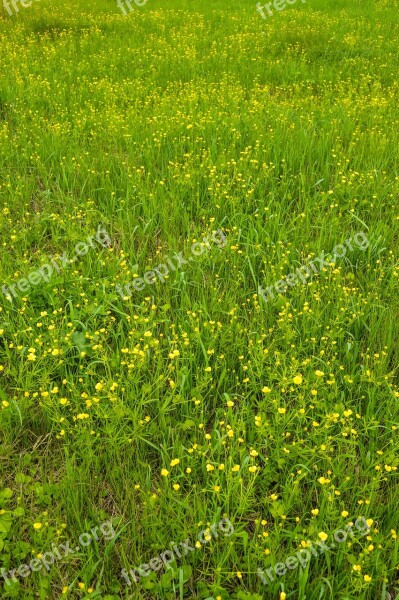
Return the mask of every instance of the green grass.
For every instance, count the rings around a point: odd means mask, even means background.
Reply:
[[[112,0],[53,2],[41,0],[11,16],[0,17],[0,220],[1,244],[0,285],[11,286],[60,253],[73,258],[76,245],[105,226],[112,244],[97,244],[76,262],[9,301],[0,290],[0,569],[15,569],[67,540],[74,549],[80,534],[111,519],[116,537],[101,536],[75,554],[7,585],[0,576],[1,598],[46,598],[275,600],[286,597],[290,600],[394,600],[398,595],[398,405],[399,271],[397,257],[399,208],[398,1],[306,0],[262,20],[253,0],[152,0],[125,18]],[[234,535],[213,539],[171,566],[127,588],[120,570],[137,567],[187,538],[194,542],[199,532],[226,517],[234,525]],[[330,546],[334,532],[361,518],[372,519],[369,535],[354,537],[278,578],[265,589],[256,571],[285,560],[325,532]],[[267,287],[362,230],[369,241],[367,250],[356,249],[266,304],[258,295],[258,286]],[[193,242],[222,229],[227,246],[214,245],[161,280],[123,300],[116,289],[180,252],[188,260]]]

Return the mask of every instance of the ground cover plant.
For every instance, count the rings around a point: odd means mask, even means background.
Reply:
[[[0,19],[0,241],[0,594],[2,598],[284,600],[392,600],[399,596],[398,376],[399,294],[398,232],[399,208],[398,0],[307,0],[261,10],[253,0],[151,0],[127,4],[109,0],[40,2],[3,6]]]

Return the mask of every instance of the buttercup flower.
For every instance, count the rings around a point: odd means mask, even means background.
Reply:
[[[324,485],[330,482],[330,479],[328,479],[322,476],[323,477],[318,478],[319,483],[322,485]]]

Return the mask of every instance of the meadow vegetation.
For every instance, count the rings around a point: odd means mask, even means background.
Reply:
[[[0,573],[0,598],[144,599],[283,600],[393,600],[399,595],[398,377],[399,299],[398,227],[399,205],[398,0],[306,0],[263,20],[253,0],[152,0],[124,15],[113,0],[39,1],[10,16],[4,9],[0,18],[0,241]],[[266,302],[257,293],[360,232],[368,238],[367,248],[356,248]],[[210,530],[190,553],[128,585],[122,575],[188,539],[194,544],[199,531]],[[265,585],[258,574],[316,542],[323,539],[331,548]],[[123,298],[117,290],[180,253],[187,262]],[[6,574],[66,542],[78,550],[27,576]],[[12,296],[6,291],[57,256],[75,260]],[[353,527],[361,517],[371,530],[331,547],[333,531]],[[78,547],[79,536],[106,522],[112,524],[116,536],[97,535],[86,547]],[[101,227],[111,240],[78,254],[76,248]],[[225,537],[210,527],[227,519],[235,532]],[[217,232],[224,233],[226,244],[205,246]]]

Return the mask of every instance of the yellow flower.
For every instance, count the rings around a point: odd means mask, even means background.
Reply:
[[[367,519],[366,522],[369,528],[370,527],[372,526],[374,522],[373,519],[369,518],[371,519]]]
[[[68,592],[69,588],[68,586],[64,586],[62,589],[62,594],[66,594]]]
[[[195,544],[196,549],[197,548],[201,548],[201,544],[198,540]]]
[[[317,377],[322,377],[324,376],[324,372],[320,371],[321,370],[316,370],[315,373]]]
[[[240,469],[240,465],[235,465],[232,467],[232,471],[234,472],[238,472]]]
[[[165,477],[167,477],[169,475],[169,471],[167,469],[163,468],[161,471],[161,475]]]
[[[43,524],[39,522],[35,522],[33,525],[34,529],[38,530],[41,529],[42,525]]]
[[[170,463],[171,468],[172,467],[179,464],[180,463],[180,459],[175,458],[177,459],[172,459]]]
[[[3,402],[2,400],[2,406],[5,408],[9,406],[9,402],[4,400]]]
[[[186,470],[186,473],[190,474],[192,471],[192,469],[188,467]]]
[[[345,518],[347,517],[349,513],[347,513],[349,512],[345,510],[341,512],[341,516]]]
[[[258,452],[257,451],[253,449],[253,450],[250,451],[250,454],[253,458],[254,457],[258,456]]]
[[[238,572],[236,574],[239,579],[242,579],[242,575],[240,571],[236,571]]]
[[[151,331],[147,331],[144,333],[144,337],[150,337],[152,336],[152,332]]]
[[[249,468],[249,472],[254,473],[256,472],[258,467],[256,466],[250,466]]]
[[[215,468],[214,466],[208,463],[206,466],[206,470],[209,472],[214,470]]]
[[[322,485],[326,484],[330,482],[330,479],[327,479],[323,477],[319,477],[321,478],[318,478],[319,483]]]
[[[227,405],[228,407],[232,407],[234,406],[234,402],[230,400],[228,402],[227,400]]]
[[[206,373],[207,372],[211,372],[212,368],[209,366],[204,369]]]
[[[364,581],[367,583],[371,582],[372,579],[371,576],[370,576],[366,574],[364,576]]]
[[[270,393],[271,391],[271,389],[269,387],[265,386],[262,388],[262,392],[266,394]]]
[[[285,592],[281,592],[280,595],[280,600],[286,600],[286,594]]]
[[[293,380],[294,383],[298,385],[302,384],[303,380],[303,378],[301,374],[300,374],[296,376],[295,376]]]
[[[180,489],[180,485],[178,484],[173,484],[173,488],[176,492],[177,491]]]
[[[311,511],[312,515],[317,516],[319,513],[319,509],[312,509]]]
[[[278,413],[281,414],[285,414],[286,412],[286,408],[283,407],[279,407],[278,409]]]
[[[219,492],[220,490],[220,486],[216,485],[213,487],[213,489],[215,492]]]
[[[104,385],[105,384],[103,384],[100,382],[96,384],[95,387],[96,391],[101,391],[103,389]]]
[[[325,541],[328,537],[328,535],[324,532],[319,532],[318,537],[323,541]]]
[[[357,572],[360,572],[361,570],[361,565],[356,564],[354,565],[353,566],[353,570]]]

